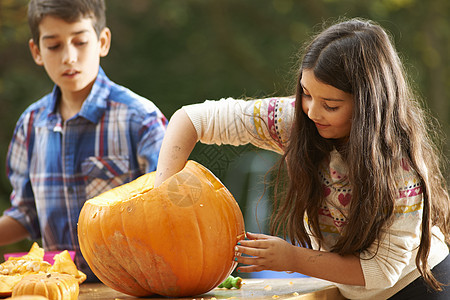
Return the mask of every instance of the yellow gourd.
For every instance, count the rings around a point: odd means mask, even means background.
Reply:
[[[38,295],[46,297],[50,300],[74,300],[78,299],[79,289],[79,285],[77,280],[72,275],[56,273],[43,273],[39,274],[28,275],[15,285],[12,292],[12,297],[24,295]]]

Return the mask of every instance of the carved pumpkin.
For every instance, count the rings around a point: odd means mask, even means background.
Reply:
[[[12,298],[23,295],[38,295],[46,297],[51,300],[74,300],[78,299],[79,289],[78,281],[71,275],[67,274],[53,273],[42,273],[38,274],[26,275],[21,281],[16,284],[12,292]]]
[[[81,251],[92,270],[103,283],[116,290],[134,296],[147,296],[153,294],[174,297],[199,295],[214,288],[227,278],[237,265],[234,261],[234,246],[245,234],[243,217],[238,205],[231,194],[211,172],[196,162],[188,161],[183,170],[168,179],[158,188],[153,188],[155,172],[146,174],[131,182],[106,192],[86,202],[81,211],[78,224],[78,233]]]

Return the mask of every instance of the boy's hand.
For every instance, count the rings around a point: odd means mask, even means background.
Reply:
[[[7,245],[17,242],[29,237],[29,233],[23,225],[14,219],[8,216],[4,215],[0,217],[0,246]]]
[[[235,248],[236,253],[235,260],[239,263],[245,264],[248,266],[242,266],[238,268],[238,272],[256,272],[264,270],[281,271],[291,271],[292,263],[295,255],[294,246],[282,239],[277,237],[261,234],[246,233],[249,240],[241,240]],[[241,256],[240,254],[250,255],[252,257],[245,256]]]

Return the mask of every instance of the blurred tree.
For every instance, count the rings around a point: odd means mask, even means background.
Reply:
[[[110,53],[101,63],[111,79],[152,100],[169,118],[181,105],[224,97],[255,97],[292,94],[295,82],[298,54],[304,42],[314,33],[322,28],[322,23],[331,23],[340,18],[359,17],[373,19],[389,30],[411,77],[425,103],[439,120],[448,136],[450,132],[450,65],[449,61],[450,45],[450,2],[446,0],[421,1],[417,0],[318,0],[314,1],[274,0],[232,0],[222,1],[188,0],[183,1],[171,0],[160,1],[142,0],[106,0],[108,25],[112,31],[112,47]],[[0,113],[0,156],[4,158],[16,122],[21,113],[28,105],[50,91],[52,86],[43,69],[35,65],[30,56],[27,44],[30,36],[26,19],[27,0],[0,0],[0,99],[2,106]],[[192,156],[203,163],[222,178],[226,178],[226,171],[233,157],[241,156],[252,147],[246,147],[232,150],[226,147],[204,147],[199,145]],[[0,163],[1,174],[0,181],[0,210],[9,206],[8,199],[11,189],[5,175],[4,159]],[[243,206],[246,199],[238,199]]]

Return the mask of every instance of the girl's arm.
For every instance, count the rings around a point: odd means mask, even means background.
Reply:
[[[171,118],[162,143],[157,166],[155,182],[154,186],[157,187],[165,180],[176,173],[183,169],[188,158],[198,140],[197,133],[189,117],[183,109],[180,109],[175,112]]]
[[[160,151],[155,181],[155,187],[160,186],[162,182],[182,169],[195,145],[199,140],[204,143],[220,145],[224,144],[237,146],[251,143],[256,147],[282,153],[283,144],[287,141],[292,125],[295,107],[293,98],[271,98],[248,101],[229,98],[216,101],[206,101],[202,103],[189,105],[177,111],[171,118]]]
[[[247,233],[248,240],[241,240],[236,247],[236,252],[235,261],[247,265],[237,268],[241,272],[252,272],[265,270],[298,272],[305,275],[343,284],[365,286],[365,281],[359,257],[355,255],[350,255],[342,256],[335,253],[319,251],[296,246],[293,245],[280,238],[261,234],[255,234]],[[252,257],[242,256],[239,254],[246,254]]]

